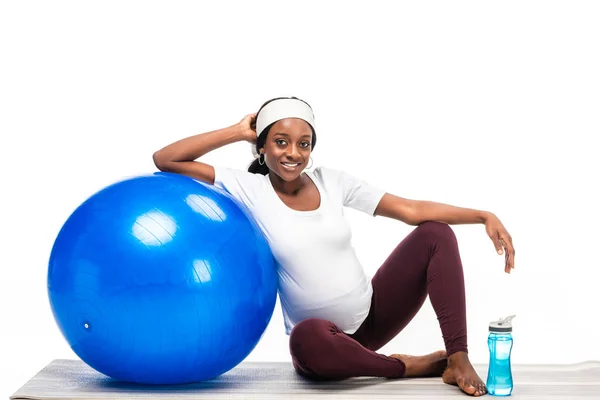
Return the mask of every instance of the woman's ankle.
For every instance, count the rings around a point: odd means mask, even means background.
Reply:
[[[449,363],[456,364],[465,363],[470,363],[470,362],[467,351],[456,351],[458,352],[451,353],[448,357]]]

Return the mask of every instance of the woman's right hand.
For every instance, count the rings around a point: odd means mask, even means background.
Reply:
[[[257,139],[257,134],[255,129],[255,125],[256,121],[255,121],[257,113],[252,113],[245,116],[238,124],[242,132],[243,138],[250,143],[255,144]]]

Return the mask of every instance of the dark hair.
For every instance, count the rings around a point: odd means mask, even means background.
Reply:
[[[259,159],[255,159],[248,167],[248,172],[252,173],[256,173],[266,175],[269,173],[269,169],[266,163],[260,166]],[[256,146],[256,152],[260,155],[260,150],[264,145],[266,141],[266,138],[271,128],[275,123],[275,121],[269,125],[261,132],[258,133],[259,135],[257,139]],[[310,107],[310,106],[307,102],[296,97],[279,97],[271,99],[265,102],[260,108],[252,125],[252,129],[256,129],[255,123],[258,118],[260,112],[266,105],[275,100],[282,99],[294,99],[302,101]],[[311,151],[313,150],[316,144],[316,134],[314,129],[311,125],[312,134]]]

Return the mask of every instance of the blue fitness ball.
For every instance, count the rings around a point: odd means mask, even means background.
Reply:
[[[118,380],[146,384],[179,384],[197,382],[217,377],[238,365],[254,348],[262,336],[273,314],[277,292],[277,280],[273,256],[266,240],[248,211],[226,192],[218,188],[184,176],[161,172],[126,179],[110,185],[90,197],[73,212],[62,227],[53,245],[48,268],[48,292],[52,313],[61,332],[77,356],[96,371]]]

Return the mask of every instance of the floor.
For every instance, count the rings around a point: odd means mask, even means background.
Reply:
[[[79,360],[60,360],[53,361],[20,388],[10,399],[66,400],[71,399],[161,399],[306,399],[310,398],[343,399],[435,399],[466,398],[458,388],[443,383],[440,378],[427,378],[390,380],[378,378],[357,378],[339,382],[322,382],[318,383],[307,381],[297,375],[289,363],[242,363],[232,370],[216,379],[191,385],[152,387],[117,382],[98,373]],[[600,362],[589,362],[571,365],[513,365],[514,390],[511,399],[600,399]],[[488,367],[476,364],[477,371],[484,380]]]

